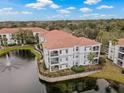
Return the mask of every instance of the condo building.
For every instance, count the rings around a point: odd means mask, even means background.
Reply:
[[[20,28],[20,29],[19,28],[2,28],[2,29],[0,29],[0,40],[2,40],[4,44],[6,42],[7,44],[14,44],[14,43],[18,44],[18,41],[14,39],[14,33],[18,32],[19,30],[22,29],[22,30],[32,31],[34,36],[35,35],[38,34],[40,40],[39,40],[41,44],[43,42],[43,39],[42,36],[44,34],[48,31],[37,27],[34,27],[34,28]],[[0,42],[0,45],[1,45],[1,42]],[[3,40],[4,40],[4,41]]]
[[[43,50],[44,60],[47,68],[51,71],[56,71],[70,68],[76,65],[78,66],[81,65],[87,66],[86,65],[98,64],[99,60],[100,50],[101,44],[93,40],[87,38],[81,37],[76,37],[69,33],[63,31],[53,30],[44,35],[45,40],[43,44]],[[93,52],[95,56],[94,59],[94,60],[91,64],[88,59],[89,58],[87,58],[90,52]]]
[[[34,33],[32,34],[39,34],[40,42],[42,45],[43,50],[42,52],[44,63],[45,61],[46,68],[50,70],[51,71],[56,71],[66,69],[68,69],[76,65],[78,66],[82,65],[84,66],[89,65],[93,65],[98,64],[99,60],[100,53],[101,43],[95,41],[87,38],[82,37],[78,37],[74,36],[70,33],[59,30],[55,30],[49,31],[39,28],[35,28],[37,27],[33,28],[21,28],[23,29],[30,30]],[[4,28],[0,30],[0,38],[5,38],[7,39],[7,43],[9,44],[13,43],[17,43],[18,42],[13,39],[13,33],[17,32],[18,30],[18,28]],[[94,53],[95,56],[93,61],[92,63],[88,61],[88,56],[90,52]]]
[[[120,38],[122,39],[118,39],[118,41],[116,45],[113,45],[111,40],[110,42],[109,40],[109,45],[108,58],[113,61],[113,63],[119,66],[124,68],[124,38]]]

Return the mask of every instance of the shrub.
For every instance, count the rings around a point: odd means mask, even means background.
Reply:
[[[109,87],[106,87],[106,91],[107,93],[111,93],[111,87],[107,86]]]
[[[100,57],[99,60],[99,64],[103,66],[105,65],[106,61],[107,60],[103,57]]]
[[[122,74],[124,74],[124,68],[122,68]]]
[[[102,51],[103,52],[100,52],[101,55],[105,55],[106,53]]]
[[[78,73],[83,72],[85,71],[85,67],[81,65],[79,66],[74,66],[71,68],[74,72]]]
[[[15,46],[17,44],[15,43],[10,43],[12,44],[8,44],[8,46]]]
[[[97,84],[94,88],[95,91],[98,91],[99,90],[99,86]]]

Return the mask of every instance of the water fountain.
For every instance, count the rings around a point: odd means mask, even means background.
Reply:
[[[6,64],[7,67],[11,66],[10,58],[9,57],[7,53],[6,56],[6,61],[7,59]]]
[[[0,71],[3,72],[7,70],[11,71],[13,68],[18,69],[19,69],[20,65],[23,65],[21,64],[16,62],[14,58],[11,56],[14,56],[10,53],[12,52],[8,53],[7,53],[5,57],[6,57],[6,61],[1,63],[0,64]]]

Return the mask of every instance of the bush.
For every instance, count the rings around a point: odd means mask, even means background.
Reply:
[[[74,66],[71,68],[74,72],[78,73],[83,72],[85,71],[85,67],[81,65],[79,66]]]
[[[106,59],[104,57],[100,57],[99,60],[99,65],[100,65],[104,66],[106,62]]]
[[[95,91],[98,91],[99,90],[99,86],[97,84],[94,88]]]
[[[106,87],[106,91],[107,93],[111,93],[111,87],[107,86],[109,87]]]
[[[15,46],[17,44],[15,43],[10,43],[12,44],[8,44],[8,46]]]
[[[124,74],[124,67],[122,70],[122,74]]]
[[[103,52],[100,52],[101,55],[105,55],[107,53]]]

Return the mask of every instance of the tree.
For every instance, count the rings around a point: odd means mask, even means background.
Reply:
[[[3,35],[2,42],[3,40],[3,45],[6,46],[7,46],[7,40],[6,35]]]
[[[18,44],[34,44],[35,42],[36,41],[32,31],[28,30],[19,29],[19,31],[15,33],[14,32],[15,38],[18,42]]]
[[[0,45],[3,46],[3,39],[1,35],[0,36]]]
[[[39,38],[39,34],[37,33],[36,32],[35,39],[37,44],[41,43],[40,42]]]
[[[118,39],[117,38],[113,38],[112,42],[113,48],[114,46],[113,56],[113,60],[114,62],[115,52],[115,47],[118,43]]]
[[[96,38],[97,40],[98,41],[102,43],[103,43],[104,35],[104,31],[100,31],[97,36]]]
[[[94,53],[90,52],[87,57],[87,58],[89,61],[89,63],[92,64],[95,56]],[[89,66],[90,69],[90,64]]]

